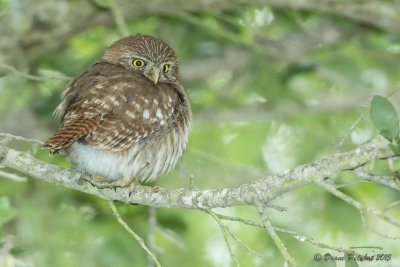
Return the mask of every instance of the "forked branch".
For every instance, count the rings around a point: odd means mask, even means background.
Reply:
[[[364,166],[378,159],[388,159],[397,157],[389,147],[389,143],[381,136],[376,136],[353,150],[343,153],[336,153],[323,159],[285,171],[267,176],[261,179],[235,187],[209,190],[201,190],[190,188],[169,189],[158,187],[136,186],[132,195],[129,188],[119,188],[115,189],[93,187],[90,182],[91,178],[75,170],[56,166],[37,159],[32,153],[16,150],[10,147],[12,141],[33,143],[34,145],[41,144],[41,141],[0,133],[0,168],[9,168],[0,173],[7,178],[15,177],[9,170],[19,171],[28,176],[91,194],[110,201],[115,200],[127,203],[136,203],[153,207],[161,207],[205,210],[219,224],[233,261],[239,266],[239,263],[228,240],[228,234],[241,244],[249,251],[257,256],[259,255],[252,250],[233,233],[229,229],[222,220],[229,220],[264,228],[274,241],[285,261],[292,266],[297,266],[276,232],[286,233],[301,241],[306,241],[318,247],[331,249],[336,251],[358,254],[350,250],[321,243],[292,231],[273,227],[262,207],[276,207],[270,202],[281,195],[313,183],[317,184],[327,191],[345,201],[359,210],[363,224],[365,228],[386,238],[398,239],[398,237],[391,237],[379,232],[368,226],[365,216],[366,213],[377,217],[400,229],[400,222],[385,214],[387,210],[399,204],[398,200],[381,210],[371,209],[337,189],[360,182],[373,181],[400,191],[400,186],[395,177],[385,176],[376,176],[368,172]],[[255,222],[240,218],[225,216],[216,213],[211,209],[219,207],[230,207],[240,205],[252,205],[258,209],[261,223]],[[355,182],[337,186],[331,184],[327,178],[344,171],[353,171],[361,180]],[[119,222],[130,232],[127,227],[119,220],[111,201],[109,202]],[[157,261],[152,253],[145,247],[147,252],[157,265]],[[138,241],[142,246],[145,243]],[[285,210],[278,207],[278,210]]]

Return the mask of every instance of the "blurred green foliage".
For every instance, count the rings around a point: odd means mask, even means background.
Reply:
[[[378,133],[367,116],[371,97],[376,94],[384,96],[394,89],[398,90],[400,42],[399,34],[374,28],[352,19],[315,12],[265,8],[239,7],[218,14],[203,12],[186,16],[149,15],[127,20],[127,25],[132,34],[138,32],[159,37],[167,41],[181,57],[182,82],[188,93],[194,115],[194,121],[186,152],[173,172],[157,181],[158,185],[172,188],[189,186],[189,174],[194,174],[195,187],[203,189],[235,186],[264,176],[269,173],[291,168],[331,154],[354,121],[363,115],[363,120],[355,127],[340,149],[345,152]],[[11,254],[18,260],[16,266],[147,266],[147,256],[134,239],[123,230],[113,217],[104,200],[91,196],[31,179],[23,183],[0,178],[0,212],[1,246],[12,244]],[[316,186],[308,186],[278,199],[273,204],[289,207],[287,213],[268,209],[267,214],[275,226],[292,230],[322,242],[342,247],[377,245],[393,255],[390,263],[400,263],[398,241],[383,238],[363,228],[357,210]],[[157,209],[158,226],[154,234],[158,258],[164,266],[230,266],[230,258],[217,222],[201,211]],[[0,79],[0,130],[45,140],[58,125],[51,115],[67,82],[55,80],[33,81],[10,72]],[[45,77],[77,75],[97,60],[111,43],[121,37],[115,25],[101,25],[72,36],[61,46],[47,51],[20,71]],[[233,243],[233,248],[242,266],[280,266],[283,259],[264,230],[231,222],[226,223],[250,247],[262,255],[260,259],[249,253],[239,243]],[[347,187],[342,190],[354,198],[377,208],[398,200],[399,193],[371,182]],[[145,239],[149,229],[149,207],[117,204],[117,208],[128,224]],[[279,234],[292,255],[302,267],[311,261],[315,253],[343,255],[302,242],[287,235]],[[236,207],[219,211],[225,214],[258,220],[255,210],[249,207]],[[70,166],[61,155],[49,159],[47,152],[35,148],[32,153],[39,159],[66,167]],[[369,217],[371,226],[390,235],[397,234],[394,230]],[[355,175],[350,172],[333,177],[336,183],[355,182]],[[13,5],[23,1],[0,1],[3,12],[12,12]],[[102,8],[97,12],[107,12],[105,1],[93,1]],[[388,165],[376,166],[381,173],[389,174]],[[400,219],[399,207],[387,212]],[[395,106],[399,105],[399,97],[397,93],[390,99]],[[12,37],[2,36],[3,41]]]
[[[384,136],[391,141],[394,141],[398,137],[399,133],[399,125],[398,114],[396,110],[392,104],[385,98],[377,95],[373,97],[371,104],[370,115],[371,119],[375,126],[380,132]]]

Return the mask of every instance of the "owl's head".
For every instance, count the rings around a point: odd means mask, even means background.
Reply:
[[[108,48],[103,55],[102,60],[114,64],[120,65],[130,70],[140,72],[150,80],[156,84],[159,83],[172,83],[178,81],[179,69],[179,60],[173,49],[166,43],[162,40],[148,35],[137,34],[133,36],[126,37],[117,41]]]

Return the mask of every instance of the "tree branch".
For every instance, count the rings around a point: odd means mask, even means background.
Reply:
[[[12,149],[4,144],[0,144],[0,165],[18,171],[35,178],[70,188],[109,200],[117,200],[127,203],[136,203],[156,207],[182,208],[189,209],[209,209],[217,207],[227,207],[241,205],[264,205],[285,193],[307,185],[314,182],[314,179],[322,179],[342,171],[355,169],[366,164],[374,158],[386,158],[394,156],[393,152],[388,148],[388,142],[381,136],[377,136],[353,150],[348,152],[335,154],[315,162],[299,166],[289,170],[267,176],[261,179],[235,187],[229,188],[200,190],[196,189],[168,189],[159,187],[139,186],[135,187],[134,193],[129,196],[129,188],[103,189],[92,186],[89,177],[75,170],[53,165],[39,160],[29,153]],[[381,181],[376,178],[376,182],[387,185],[389,181],[385,180]],[[393,188],[400,190],[396,185],[390,184]]]
[[[153,260],[157,267],[161,267],[161,265],[155,256],[148,248],[145,244],[143,239],[134,232],[122,218],[118,212],[115,206],[112,201],[108,201],[109,206],[112,211],[113,215],[115,216],[117,220],[123,227],[126,231],[136,239],[139,244],[146,252],[151,258]]]
[[[225,224],[215,215],[215,213],[210,210],[205,210],[205,212],[209,214],[212,218],[216,220],[216,221],[220,227],[224,239],[229,252],[232,260],[235,264],[236,266],[240,266],[235,254],[232,249],[232,248],[228,239],[227,232],[227,228]]]
[[[369,213],[395,226],[400,228],[400,222],[384,214],[387,210],[398,203],[394,204],[383,210],[376,210],[368,207],[337,190],[335,186],[324,180],[337,173],[350,170],[354,171],[365,180],[372,180],[400,191],[400,186],[394,181],[394,177],[377,177],[363,170],[365,165],[379,159],[385,159],[397,157],[388,146],[389,142],[380,135],[373,138],[353,150],[343,153],[337,153],[323,159],[288,170],[267,176],[261,179],[235,187],[229,188],[201,190],[190,188],[168,189],[157,186],[153,187],[139,185],[134,188],[134,192],[130,194],[130,188],[119,188],[115,189],[94,187],[91,183],[91,178],[71,168],[65,168],[47,163],[37,159],[29,152],[18,151],[10,147],[11,141],[22,141],[41,145],[41,141],[0,133],[0,166],[21,172],[35,178],[77,190],[109,200],[117,200],[127,203],[136,203],[153,207],[161,207],[195,209],[206,211],[219,223],[233,261],[238,265],[239,264],[227,238],[228,233],[248,250],[254,253],[251,249],[232,233],[221,220],[232,220],[254,225],[254,222],[244,219],[225,216],[214,213],[211,209],[218,207],[227,207],[241,205],[254,205],[258,210],[262,223],[255,226],[264,228],[272,238],[287,263],[293,266],[297,265],[275,231],[285,232],[302,241],[308,241],[314,245],[339,251],[348,251],[344,249],[323,244],[293,232],[273,227],[267,217],[262,208],[270,205],[270,201],[288,192],[315,182],[329,192],[337,196],[355,207],[359,210],[364,227],[384,237],[398,239],[383,234],[368,226],[364,213]],[[115,216],[115,207],[109,202]],[[152,260],[156,261],[153,254],[147,250],[152,256]]]
[[[262,224],[267,232],[270,236],[281,253],[285,261],[285,267],[288,263],[291,266],[298,266],[297,264],[287,250],[284,244],[277,234],[274,228],[264,212],[263,207],[258,206],[257,209],[261,219],[262,223]]]
[[[375,230],[368,225],[366,221],[365,214],[366,213],[372,214],[381,219],[391,224],[400,228],[400,222],[393,218],[386,216],[382,211],[373,209],[365,206],[359,202],[355,200],[349,196],[338,190],[332,185],[322,180],[315,181],[320,186],[339,198],[345,201],[354,207],[360,212],[361,218],[364,228],[368,229],[386,238],[393,239],[400,239],[400,237],[391,237],[387,235]]]
[[[315,246],[317,246],[321,248],[325,248],[337,251],[356,255],[357,256],[362,256],[354,251],[355,250],[344,249],[340,247],[336,247],[325,244],[318,242],[311,238],[306,236],[301,235],[293,231],[291,231],[284,229],[276,227],[272,227],[275,232],[280,232],[285,233],[302,242],[306,241]],[[264,228],[264,225],[262,223],[258,223],[250,220],[237,217],[228,216],[219,214],[215,213],[220,219],[238,222],[248,225],[257,227]]]

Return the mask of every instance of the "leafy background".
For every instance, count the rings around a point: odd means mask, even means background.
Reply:
[[[139,32],[162,38],[174,48],[181,58],[181,80],[188,93],[194,115],[194,121],[187,149],[174,171],[157,181],[157,185],[172,188],[189,187],[189,175],[193,175],[196,188],[205,189],[236,186],[272,173],[317,160],[334,152],[349,150],[378,133],[369,118],[369,104],[373,95],[385,96],[399,88],[400,30],[371,16],[371,21],[347,14],[351,1],[320,1],[329,4],[343,4],[342,12],[328,12],[318,8],[318,2],[304,9],[265,3],[243,3],[236,0],[226,7],[207,8],[207,2],[149,1],[147,8],[138,3],[134,12],[126,15],[126,24],[131,34]],[[0,177],[0,225],[1,229],[0,258],[12,266],[148,266],[147,256],[134,239],[124,231],[113,217],[105,201],[95,197],[31,179],[20,183]],[[44,77],[77,75],[97,60],[108,46],[122,36],[112,17],[108,1],[41,1],[0,0],[0,60],[22,72]],[[383,249],[366,249],[359,251],[370,254],[383,253],[392,254],[392,259],[380,266],[400,266],[399,241],[386,239],[363,228],[357,210],[316,186],[308,186],[277,199],[274,204],[289,207],[287,212],[266,211],[274,225],[298,232],[322,242],[347,248],[354,246],[377,246]],[[166,266],[230,266],[230,257],[218,226],[212,218],[203,212],[189,210],[157,209],[158,226],[153,234],[159,260]],[[54,132],[58,123],[51,115],[68,81],[52,80],[39,81],[27,79],[0,66],[0,131],[45,140]],[[233,248],[242,266],[282,265],[282,258],[271,240],[263,230],[234,223],[227,223],[238,236],[263,257],[259,259],[234,242]],[[381,208],[399,199],[398,192],[371,182],[347,187],[341,190],[372,207]],[[149,207],[117,203],[118,210],[131,227],[145,239],[149,231]],[[314,254],[330,252],[280,233],[290,253],[302,267],[311,261]],[[37,158],[59,165],[70,166],[61,156],[51,158],[37,147],[18,144],[19,149],[31,150]],[[257,220],[257,212],[248,206],[218,210],[225,214]],[[400,234],[382,222],[368,218],[373,227],[390,235]],[[382,14],[398,11],[397,1],[381,1],[375,8],[386,8]],[[356,177],[350,172],[333,177],[336,183],[355,181]],[[362,118],[339,149],[338,144],[353,123]],[[400,105],[400,96],[394,92],[390,99],[396,108]],[[387,165],[376,166],[378,172],[388,175]],[[399,207],[390,210],[392,216],[400,218]],[[359,266],[378,266],[380,262],[364,263]],[[126,2],[121,1],[120,8],[124,13]],[[339,253],[330,251],[333,255],[344,256]],[[162,5],[168,5],[164,13]]]

